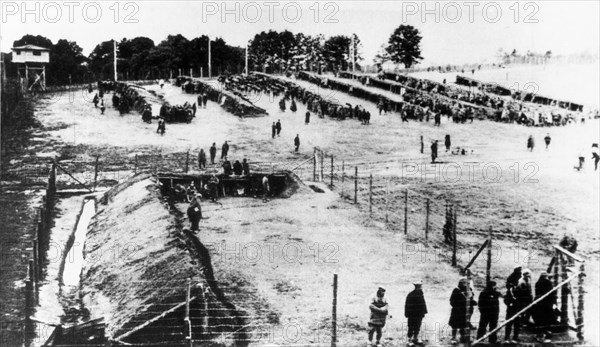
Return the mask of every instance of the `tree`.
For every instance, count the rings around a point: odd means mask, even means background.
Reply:
[[[87,59],[82,53],[82,49],[76,42],[63,39],[61,39],[51,48],[50,55],[50,62],[48,66],[48,71],[47,78],[48,84],[56,84],[81,83],[86,82],[88,71],[85,65]]]
[[[40,35],[35,35],[37,36],[26,34],[28,35],[25,35],[20,39],[13,42],[13,47],[16,47],[25,45],[29,44],[42,47],[49,49],[53,47],[52,41],[49,39]]]
[[[352,61],[350,57],[350,47],[352,43],[352,38],[354,36],[354,61],[357,62],[363,60],[360,51],[362,45],[359,38],[355,33],[350,37],[342,35],[333,36],[324,42],[323,55],[327,63],[330,70],[333,70],[339,67],[343,70],[347,70]]]
[[[118,68],[121,73],[123,73],[131,79],[146,79],[152,69],[147,60],[150,50],[155,47],[154,41],[146,37],[137,37],[131,40],[123,38],[118,45]]]
[[[88,65],[91,72],[95,77],[95,79],[113,79],[113,70],[114,46],[113,39],[109,41],[105,41],[97,45],[89,56],[89,63]]]
[[[297,44],[294,34],[286,30],[280,33],[272,30],[256,34],[249,46],[250,59],[254,69],[269,69],[278,68],[281,72],[285,66],[289,66],[294,55],[293,51]]]
[[[409,25],[400,25],[392,34],[389,39],[386,49],[391,61],[397,64],[402,63],[407,69],[419,63],[423,58],[421,54],[420,44],[422,37],[420,34],[419,30]]]

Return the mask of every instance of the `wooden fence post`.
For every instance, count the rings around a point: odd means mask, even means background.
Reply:
[[[457,218],[457,208],[458,207],[454,206],[454,222],[452,226],[453,240],[453,249],[452,262],[452,266],[457,266],[457,255],[456,257],[457,249],[457,236],[456,232]]]
[[[342,169],[341,186],[341,196],[344,197],[344,191],[345,173],[345,162],[346,161],[342,160]]]
[[[385,203],[385,219],[386,225],[389,221],[389,217],[388,215],[389,207],[389,196],[390,184],[390,180],[388,177],[386,184]]]
[[[333,183],[334,167],[334,157],[335,156],[331,155],[331,171],[330,184],[333,189]]]
[[[568,282],[562,286],[561,291],[561,318],[560,323],[564,328],[568,328],[569,319],[568,312],[569,307],[568,303],[569,297],[569,290]],[[568,277],[566,267],[567,257],[561,254],[561,260],[560,265],[562,278],[563,282]]]
[[[313,181],[316,182],[316,170],[317,160],[316,155],[317,151],[315,147],[314,149],[313,158]]]
[[[183,172],[188,173],[189,167],[189,149],[186,153],[186,154],[185,171]]]
[[[583,329],[584,325],[584,315],[583,317],[584,309],[584,299],[585,291],[583,286],[584,282],[585,273],[584,264],[580,264],[580,272],[578,282],[578,303],[576,324],[577,332],[577,336],[580,342],[584,341]]]
[[[430,200],[431,199],[427,198],[426,203],[426,218],[425,233],[425,237],[426,241],[428,239],[429,227],[430,206]]]
[[[405,191],[405,197],[404,195],[405,200],[404,221],[404,232],[405,236],[407,233],[408,215],[408,187]]]
[[[488,240],[487,254],[486,273],[486,286],[491,280],[491,268],[492,248],[492,228],[491,226],[489,227]]]
[[[94,176],[93,191],[97,190],[96,189],[97,183],[98,172],[99,168],[99,155],[97,156],[96,157],[95,163]]]
[[[354,179],[355,183],[354,192],[354,204],[357,204],[357,200],[358,182],[358,168],[356,165],[355,170],[355,175]]]
[[[333,282],[333,291],[332,314],[332,328],[331,347],[336,347],[337,337],[337,299],[338,279],[338,275],[334,273]]]
[[[560,259],[560,253],[557,248],[557,250],[555,252],[554,273],[554,286],[558,285],[559,281],[559,277]],[[557,297],[560,290],[560,288],[557,292]]]
[[[373,176],[371,172],[369,179],[369,211],[372,215],[372,192],[373,180]]]
[[[323,182],[324,180],[324,154],[325,153],[321,152],[320,161],[320,181]]]

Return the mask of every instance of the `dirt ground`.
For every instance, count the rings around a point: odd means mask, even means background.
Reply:
[[[598,300],[598,222],[598,172],[594,172],[588,158],[583,172],[573,170],[579,151],[588,153],[591,142],[598,142],[598,120],[556,128],[529,128],[518,125],[476,121],[472,124],[455,124],[443,119],[439,129],[431,123],[410,122],[402,124],[396,114],[378,115],[375,104],[340,93],[322,89],[303,81],[294,82],[338,99],[342,103],[361,104],[372,113],[371,125],[365,126],[354,120],[340,121],[312,116],[309,126],[304,124],[305,106],[298,103],[297,113],[279,111],[277,102],[264,95],[256,96],[256,104],[270,112],[266,117],[242,119],[224,112],[217,104],[209,102],[207,109],[200,109],[191,124],[168,124],[165,136],[156,135],[156,123],[144,124],[138,114],[121,116],[109,105],[104,116],[79,94],[48,97],[39,102],[35,115],[44,128],[36,136],[48,144],[30,150],[44,157],[56,155],[63,159],[88,159],[99,154],[102,160],[118,160],[138,154],[171,156],[179,158],[189,150],[194,160],[200,148],[207,149],[214,142],[219,147],[226,139],[231,144],[229,159],[248,158],[250,162],[300,163],[311,156],[315,146],[334,156],[338,166],[341,159],[352,165],[365,166],[370,162],[383,163],[368,166],[377,181],[393,175],[399,182],[397,187],[432,196],[443,194],[457,203],[463,212],[458,230],[485,230],[490,226],[505,231],[506,237],[499,243],[502,254],[494,265],[494,276],[502,282],[516,262],[525,261],[518,255],[528,241],[540,250],[539,263],[526,262],[536,273],[548,264],[548,246],[555,243],[567,232],[579,240],[579,253],[587,257],[586,337],[593,344],[599,344],[598,332],[591,328],[598,322],[600,304]],[[420,227],[412,220],[422,217],[422,208],[412,212],[409,237],[404,237],[394,225],[388,228],[378,219],[370,220],[363,206],[357,207],[340,200],[339,194],[322,187],[325,193],[305,191],[287,199],[275,199],[264,205],[260,200],[245,201],[237,199],[223,209],[208,205],[204,209],[210,218],[202,222],[201,241],[213,244],[215,273],[230,289],[233,301],[255,314],[257,331],[270,331],[274,341],[285,342],[294,338],[292,324],[301,328],[299,342],[312,343],[329,341],[332,273],[339,275],[338,321],[340,342],[353,344],[366,342],[365,324],[368,317],[367,301],[379,285],[387,287],[392,317],[385,333],[387,341],[403,341],[403,301],[414,279],[423,279],[430,312],[425,321],[426,336],[432,343],[447,341],[445,326],[449,312],[448,297],[459,277],[458,272],[448,265],[445,250],[413,237]],[[468,149],[469,156],[452,156],[440,147],[440,166],[421,166],[417,173],[406,172],[406,164],[425,165],[429,162],[429,145],[434,138],[443,142],[444,134],[451,134],[453,145]],[[148,86],[172,104],[195,101],[196,95],[183,94],[179,88],[167,84],[162,90],[157,86]],[[256,245],[262,247],[262,255],[254,265],[242,251],[252,251]],[[280,119],[283,125],[282,136],[271,140],[271,124]],[[485,164],[497,164],[502,175],[497,180],[489,178],[493,171],[481,171]],[[525,143],[530,133],[536,139],[534,152],[526,152]],[[463,241],[474,244],[482,242],[484,236],[474,233]],[[293,153],[293,140],[298,133],[301,140],[300,153]],[[547,132],[553,137],[548,151],[543,148],[543,138]],[[265,257],[270,250],[286,247],[287,253],[275,253],[275,258]],[[482,260],[476,263],[477,285],[481,284]],[[425,153],[420,153],[419,137],[425,138]],[[225,245],[231,253],[220,253],[219,245]],[[426,255],[445,253],[434,261]],[[424,172],[433,168],[441,170],[437,175]],[[470,175],[469,165],[479,163]],[[231,261],[232,253],[242,259]],[[299,249],[303,256],[292,255]]]

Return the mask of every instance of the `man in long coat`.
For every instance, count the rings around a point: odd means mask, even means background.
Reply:
[[[464,277],[460,279],[457,287],[452,292],[450,299],[451,311],[450,318],[448,323],[452,329],[452,344],[457,344],[456,337],[457,332],[459,332],[461,336],[461,341],[465,341],[467,338],[465,328],[468,328],[467,310],[468,286],[468,279]],[[469,304],[470,307],[477,304],[471,297]]]
[[[191,224],[191,231],[195,231],[199,230],[199,222],[202,217],[202,213],[200,204],[199,202],[200,196],[198,193],[193,199],[188,207],[187,211],[188,219],[190,220]]]
[[[428,313],[427,308],[422,289],[422,281],[418,281],[414,283],[415,289],[407,295],[405,305],[405,316],[408,320],[408,328],[407,337],[409,341],[409,346],[422,343],[422,342],[418,337],[420,330],[423,317]]]

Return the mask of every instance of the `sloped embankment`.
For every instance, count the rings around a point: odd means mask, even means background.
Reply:
[[[92,318],[105,317],[106,334],[109,339],[126,342],[161,341],[183,341],[188,332],[185,321],[185,305],[189,278],[192,282],[190,313],[194,339],[209,338],[201,335],[206,326],[213,324],[212,318],[203,320],[202,317],[208,315],[206,309],[222,312],[219,322],[226,320],[238,320],[239,313],[220,294],[213,280],[205,279],[206,269],[211,269],[210,259],[198,257],[197,251],[191,247],[189,236],[182,232],[176,216],[170,212],[167,204],[162,200],[159,189],[150,175],[140,174],[108,191],[97,203],[97,213],[92,219],[88,229],[84,255],[86,260],[82,271],[81,282],[81,297]],[[200,285],[207,289],[205,303]],[[233,339],[241,338],[234,334]]]

